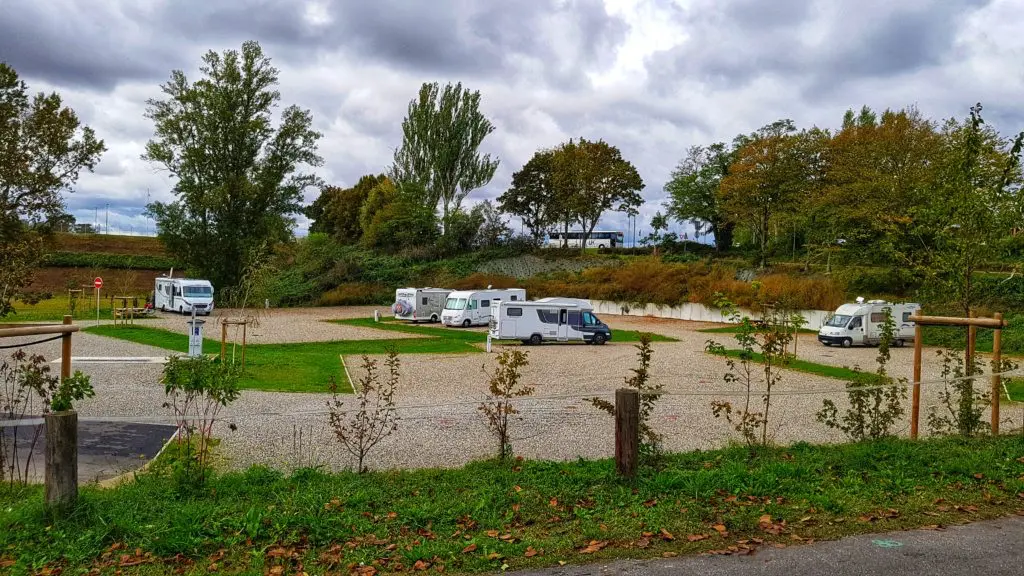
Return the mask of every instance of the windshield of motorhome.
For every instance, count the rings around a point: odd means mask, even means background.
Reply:
[[[824,325],[831,327],[845,327],[848,322],[852,317],[849,315],[835,315]]]
[[[185,296],[197,297],[208,297],[212,295],[212,288],[208,286],[184,286],[183,290]]]
[[[445,309],[450,310],[461,310],[465,309],[467,298],[448,298],[445,305]]]

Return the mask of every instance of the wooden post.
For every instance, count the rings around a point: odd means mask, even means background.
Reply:
[[[242,340],[241,363],[242,369],[245,370],[245,363],[246,341],[246,336],[248,320],[242,323],[243,329]]]
[[[977,327],[971,324],[968,328],[968,336],[965,354],[965,371],[968,376],[973,375],[973,363],[976,351],[976,345]],[[973,310],[969,312],[968,317],[972,319],[976,317],[976,314]]]
[[[221,345],[220,360],[222,364],[225,362],[226,350],[227,326],[226,322],[222,322],[222,330]]]
[[[63,334],[61,339],[62,341],[61,366],[60,376],[62,381],[71,376],[71,338],[72,334],[69,332]],[[70,325],[72,322],[72,316],[68,315],[63,315],[63,325]]]
[[[910,435],[911,439],[917,439],[919,430],[920,400],[921,365],[922,361],[923,331],[921,324],[915,324],[915,331],[913,365],[913,378],[912,401],[911,424]]]
[[[998,435],[1000,422],[1001,380],[999,373],[1001,370],[1001,328],[996,328],[993,332],[993,354],[991,384],[992,388],[991,393],[991,427],[993,435]],[[1003,313],[995,313],[994,318],[1002,321]]]
[[[77,468],[77,412],[71,411],[44,414],[45,428],[45,501],[47,507],[60,515],[67,513],[74,505],[78,497]]]
[[[635,477],[638,463],[639,443],[639,390],[624,388],[616,389],[615,400],[615,452],[616,468],[619,475],[625,477],[630,478]]]

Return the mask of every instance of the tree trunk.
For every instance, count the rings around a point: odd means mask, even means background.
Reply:
[[[718,254],[729,250],[732,246],[733,242],[735,225],[728,222],[722,222],[718,223],[712,223],[712,231],[715,237],[715,249]]]

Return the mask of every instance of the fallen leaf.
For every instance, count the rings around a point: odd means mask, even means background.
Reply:
[[[498,537],[499,533],[497,530],[489,530],[485,532],[487,536],[494,538]]]
[[[395,512],[390,512],[387,514],[387,518],[389,519],[393,519],[397,518],[397,513]]]
[[[808,522],[812,520],[812,518],[811,516],[807,516],[805,517],[800,519],[800,522],[804,523]]]
[[[512,505],[512,510],[514,513],[518,513],[520,510],[520,504],[518,503],[516,503]]]
[[[464,548],[462,551],[463,554],[474,552],[477,548],[477,544],[473,543]]]
[[[536,556],[540,553],[531,546],[528,546],[525,552],[525,557],[532,557]]]
[[[704,540],[709,537],[705,534],[692,534],[687,536],[687,540],[690,542],[694,542]]]
[[[636,545],[638,548],[645,549],[650,546],[650,541],[649,537],[645,536],[637,541]]]
[[[501,554],[500,554],[496,552],[491,552],[493,553],[488,554],[487,559],[489,560],[493,560],[501,558]]]
[[[269,574],[272,576],[280,576],[282,575],[284,571],[284,567],[279,565],[278,566],[274,566],[269,570]]]
[[[657,499],[654,499],[643,502],[643,506],[646,507],[650,508],[656,506],[658,502]]]
[[[558,506],[558,502],[557,498],[552,497],[549,502],[549,505],[554,508]]]
[[[608,545],[608,541],[603,541],[591,540],[588,545],[581,549],[579,553],[586,554],[594,553],[599,551]]]
[[[772,523],[772,519],[771,515],[767,514],[763,515],[759,518],[759,524],[770,524]]]
[[[522,489],[519,485],[517,485],[513,487],[516,492],[521,492],[522,490]]]
[[[984,478],[984,474],[980,473],[976,473],[975,475],[974,473],[974,478],[979,480]]]
[[[721,535],[723,535],[723,536],[728,533],[728,531],[724,524],[716,524],[712,526],[712,528]]]
[[[604,524],[603,523],[599,525],[599,529],[604,532],[608,531],[608,527]]]
[[[662,557],[666,558],[670,558],[677,557],[679,553],[673,552],[663,552]]]
[[[663,528],[661,528],[660,533],[661,537],[666,541],[670,541],[674,540],[674,537],[672,533]]]
[[[417,560],[413,566],[413,570],[420,571],[425,571],[429,569],[430,563],[426,562],[422,560]]]

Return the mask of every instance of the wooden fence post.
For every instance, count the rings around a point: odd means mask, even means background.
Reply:
[[[619,475],[629,478],[635,477],[638,463],[639,443],[639,391],[634,389],[622,388],[616,390],[615,399],[615,452],[616,468]]]
[[[221,345],[220,360],[222,364],[225,362],[226,350],[227,328],[227,324],[222,321],[222,328]]]
[[[72,410],[62,412],[45,414],[45,502],[47,507],[59,514],[64,514],[70,511],[77,500],[78,493],[77,470],[77,412]]]
[[[63,334],[61,339],[62,343],[61,364],[60,376],[62,381],[71,376],[71,341],[72,333],[68,332]],[[68,325],[72,324],[72,316],[68,315],[63,315],[63,324]]]
[[[999,373],[1001,370],[1001,328],[995,328],[993,334],[993,354],[991,384],[991,427],[993,435],[998,435],[1000,422],[1001,380]],[[994,313],[994,318],[1001,321],[1003,318],[1003,313]]]
[[[912,401],[911,424],[910,435],[911,439],[917,439],[919,430],[920,400],[921,365],[922,361],[923,331],[922,327],[920,323],[915,323],[915,330],[914,351],[913,362],[913,378]]]

